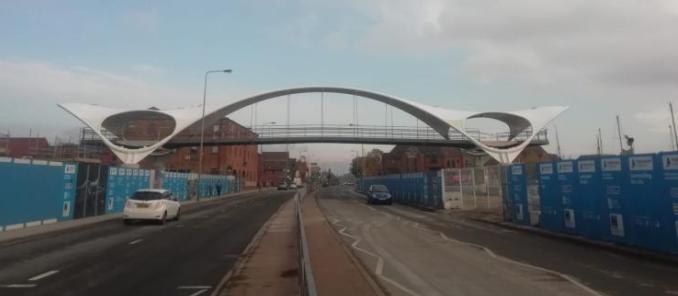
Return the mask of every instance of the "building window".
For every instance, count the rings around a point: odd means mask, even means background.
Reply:
[[[213,154],[215,154],[219,152],[219,147],[217,146],[213,146],[211,150]]]

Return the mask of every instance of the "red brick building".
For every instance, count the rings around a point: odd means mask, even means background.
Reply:
[[[432,170],[438,170],[444,168],[460,168],[468,166],[470,160],[459,148],[451,147],[425,146],[411,146],[399,145],[394,147],[391,151],[382,155],[382,164],[384,174],[388,174],[412,172],[418,172]]]
[[[249,187],[255,187],[259,179],[259,167],[260,157],[257,151],[257,145],[224,145],[220,146],[205,146],[203,152],[203,167],[202,172],[212,174],[225,174],[234,175],[240,177],[245,181],[245,185]],[[186,147],[178,149],[171,155],[165,166],[167,170],[187,172],[197,172],[199,168],[199,145],[191,147]],[[227,118],[222,118],[219,123],[206,127],[205,138],[221,138],[236,137],[240,138],[257,137],[255,133],[235,122]],[[199,130],[190,130],[178,134],[177,138],[187,137],[194,138],[199,138],[200,134]]]
[[[16,158],[36,158],[40,155],[42,151],[49,149],[49,144],[46,138],[42,137],[5,137],[0,139],[0,156]]]
[[[263,186],[275,186],[282,181],[288,181],[290,165],[289,156],[289,152],[261,152],[261,170],[260,181]]]

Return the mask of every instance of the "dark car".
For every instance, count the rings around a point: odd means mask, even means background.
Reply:
[[[367,195],[367,203],[370,204],[388,204],[388,205],[392,204],[392,197],[388,190],[388,188],[384,185],[371,185],[368,190]]]

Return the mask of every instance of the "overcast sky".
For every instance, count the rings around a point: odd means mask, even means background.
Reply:
[[[510,110],[542,105],[566,105],[572,108],[556,120],[564,155],[595,152],[595,131],[601,127],[606,152],[618,152],[614,115],[621,115],[623,132],[636,137],[637,151],[650,152],[670,149],[668,101],[678,102],[678,0],[524,0],[502,1],[476,0],[368,0],[322,1],[294,1],[96,1],[0,1],[0,130],[19,136],[28,134],[29,129],[49,137],[71,135],[82,125],[56,107],[58,102],[80,102],[131,108],[154,106],[165,108],[199,105],[202,97],[202,77],[205,70],[230,67],[234,74],[210,77],[209,106],[223,105],[256,92],[308,85],[350,86],[389,94],[431,105],[466,110]],[[302,152],[341,171],[359,145],[295,145],[293,155]],[[294,97],[295,122],[312,122],[318,112],[307,112],[318,98]],[[261,123],[281,114],[274,100],[258,109],[257,121]],[[336,98],[336,120],[339,124],[351,116],[351,100]],[[243,110],[233,116],[249,125],[249,111]],[[373,116],[366,118],[383,121],[383,108]],[[407,122],[406,115],[396,120]]]

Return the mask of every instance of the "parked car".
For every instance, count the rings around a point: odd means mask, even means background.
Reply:
[[[295,184],[293,183],[289,185],[289,189],[296,189],[299,187]]]
[[[388,190],[388,188],[384,185],[371,185],[367,192],[367,204],[377,204],[379,203],[391,205],[392,203],[392,197]]]
[[[127,199],[123,213],[123,223],[128,224],[136,220],[150,220],[158,222],[163,225],[168,219],[179,220],[181,213],[181,205],[175,197],[168,191],[164,189],[139,189],[132,196]]]
[[[283,182],[282,182],[277,185],[277,190],[287,190],[288,188],[288,187],[287,183]]]

